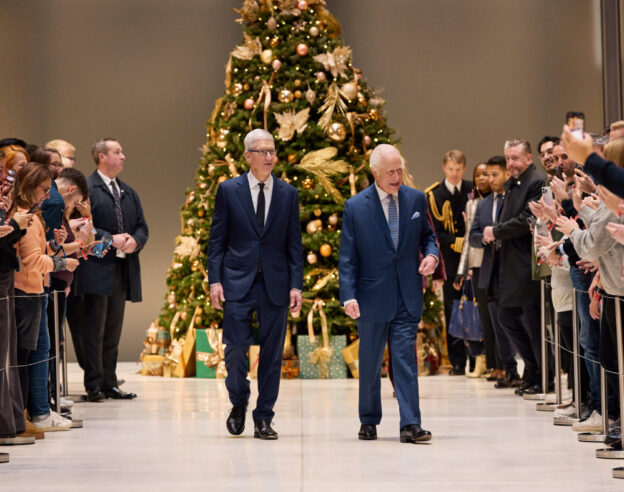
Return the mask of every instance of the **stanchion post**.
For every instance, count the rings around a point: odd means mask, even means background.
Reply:
[[[579,337],[579,333],[577,293],[574,289],[573,302],[573,319],[572,317],[573,325],[573,363],[574,385],[574,399],[576,410],[576,417],[579,421],[581,417],[581,409],[582,401],[581,396],[580,373],[580,356]]]
[[[63,338],[64,342],[62,346],[62,368],[63,378],[62,395],[67,398],[69,394],[68,383],[68,374],[67,351],[67,340],[66,327],[65,316],[61,321],[61,327],[63,334]]]
[[[59,315],[58,304],[58,291],[53,289],[53,309],[55,333],[55,356],[54,360],[55,370],[55,384],[54,393],[55,409],[57,413],[61,414],[60,387],[59,383],[60,371],[59,358],[60,352],[60,345],[59,341],[60,337]]]

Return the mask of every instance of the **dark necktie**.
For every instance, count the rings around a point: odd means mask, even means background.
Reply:
[[[397,207],[393,195],[388,195],[388,223],[394,248],[396,250],[398,246],[399,238],[399,224]]]
[[[504,203],[504,195],[499,195],[495,198],[497,198],[496,203],[496,222],[499,223],[501,214]]]
[[[265,197],[263,189],[264,189],[265,183],[258,183],[259,189],[256,211],[256,217],[258,225],[262,232],[264,226],[265,210]]]
[[[111,183],[111,187],[114,200],[114,206],[117,223],[118,233],[124,232],[124,223],[121,206],[120,199],[120,195],[114,180]]]

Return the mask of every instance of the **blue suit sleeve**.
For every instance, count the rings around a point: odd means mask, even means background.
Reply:
[[[301,226],[299,218],[299,210],[298,191],[294,190],[291,206],[287,236],[288,248],[287,246],[288,255],[290,288],[293,289],[303,290],[303,271],[304,267],[303,260],[303,251],[301,233]]]
[[[356,299],[355,285],[358,272],[358,259],[354,233],[353,221],[350,203],[346,202],[343,214],[340,248],[339,253],[339,280],[340,300],[341,304],[350,299]]]
[[[228,233],[228,213],[226,200],[222,185],[219,185],[216,196],[212,219],[207,255],[208,269],[209,280],[210,284],[221,283],[222,279],[222,269]]]

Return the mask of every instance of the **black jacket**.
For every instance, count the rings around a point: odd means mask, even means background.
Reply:
[[[125,229],[136,240],[138,247],[135,253],[126,255],[126,262],[128,285],[127,300],[139,303],[142,299],[139,253],[147,241],[149,233],[138,195],[131,187],[117,178],[117,182],[121,192],[120,197]],[[83,261],[77,269],[74,282],[76,295],[91,294],[111,296],[113,291],[113,281],[115,276],[116,254],[116,248],[111,247],[107,254],[102,259],[90,255],[87,261]],[[114,200],[110,189],[96,171],[87,178],[90,195],[92,217],[94,226],[97,231],[97,238],[115,234],[117,229],[117,223],[114,208]]]
[[[546,176],[532,164],[517,178],[510,178],[505,184],[505,200],[499,223],[494,226],[494,235],[496,239],[501,241],[499,269],[499,293],[501,306],[521,306],[527,302],[539,302],[539,283],[532,280],[532,255],[533,239],[530,231],[529,220],[532,215],[528,205],[529,201],[536,201],[541,198]]]
[[[12,219],[7,223],[13,227],[13,231],[6,236],[0,238],[0,271],[14,270],[18,270],[20,264],[17,255],[16,249],[14,245],[26,234],[26,229],[21,230],[15,221]]]

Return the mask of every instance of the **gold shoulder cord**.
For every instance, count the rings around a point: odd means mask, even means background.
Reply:
[[[437,182],[425,190],[428,197],[431,212],[434,218],[443,224],[444,229],[451,234],[455,234],[451,204],[448,200],[444,202],[442,209],[442,213],[439,212],[433,193],[433,189],[440,183]]]

